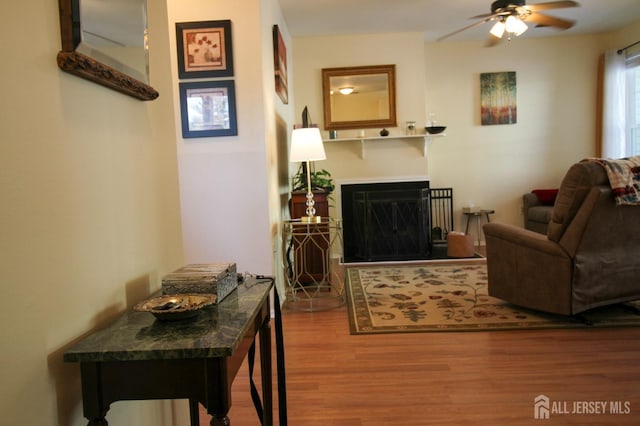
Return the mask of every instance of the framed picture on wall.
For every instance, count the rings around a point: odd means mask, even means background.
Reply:
[[[287,57],[286,46],[277,25],[273,25],[274,64],[275,86],[276,92],[284,104],[288,104],[288,87],[287,64]]]
[[[230,80],[217,81],[188,82],[179,84],[181,113],[182,132],[183,138],[217,137],[222,136],[234,136],[238,134],[237,127],[234,81]]]
[[[516,72],[496,72],[494,73],[480,73],[480,80],[481,102],[481,125],[508,124],[513,124],[517,123],[516,81]]]
[[[194,78],[202,78],[225,77],[234,76],[231,26],[231,20],[220,20],[218,21],[211,21],[176,23],[176,34],[179,78],[183,79]]]

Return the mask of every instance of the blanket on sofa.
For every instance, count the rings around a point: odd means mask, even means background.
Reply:
[[[595,161],[602,165],[606,170],[614,196],[615,196],[617,205],[640,205],[640,156],[633,156],[633,157],[617,159],[589,159],[586,161]]]

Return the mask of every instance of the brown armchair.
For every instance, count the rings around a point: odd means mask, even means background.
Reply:
[[[547,235],[542,234],[510,225],[495,223],[486,224],[483,228],[486,240],[489,294],[520,306],[559,314],[572,315],[599,306],[640,299],[640,206],[617,206],[610,187],[607,174],[602,165],[594,162],[582,162],[573,165],[563,179],[552,213]]]

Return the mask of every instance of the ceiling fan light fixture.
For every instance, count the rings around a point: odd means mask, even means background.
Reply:
[[[505,24],[501,21],[497,21],[493,26],[490,31],[490,33],[494,36],[498,38],[502,37],[505,31]]]
[[[343,87],[339,89],[339,92],[344,95],[348,95],[352,93],[354,90],[354,88],[352,87]]]
[[[506,20],[505,25],[507,32],[518,36],[524,33],[528,28],[525,22],[524,22],[514,15],[510,15]]]

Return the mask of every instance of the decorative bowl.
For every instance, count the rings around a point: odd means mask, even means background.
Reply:
[[[215,303],[216,301],[216,295],[210,294],[180,294],[176,295],[168,295],[157,297],[141,302],[134,306],[134,310],[142,312],[151,312],[158,320],[180,320],[195,317],[202,309]]]
[[[443,132],[446,128],[446,126],[426,126],[425,129],[428,134],[438,134]]]

